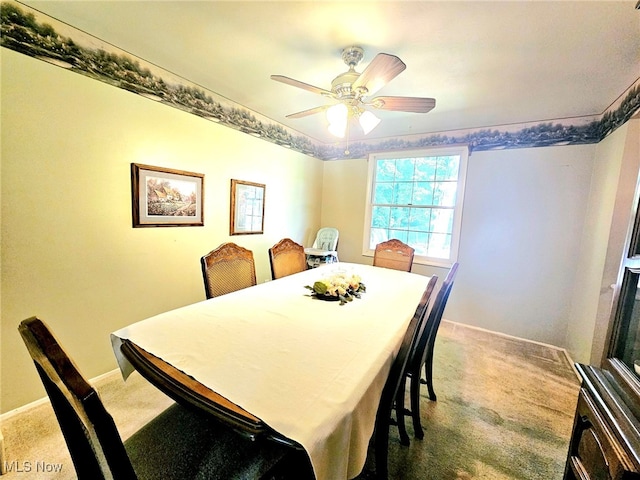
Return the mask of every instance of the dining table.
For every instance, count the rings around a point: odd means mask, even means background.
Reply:
[[[111,334],[113,351],[125,380],[134,370],[154,372],[144,377],[166,393],[198,399],[203,409],[228,418],[235,427],[256,433],[267,431],[305,450],[318,480],[352,479],[361,472],[365,464],[369,442],[373,434],[377,409],[384,385],[407,328],[431,277],[368,265],[341,262],[325,265],[155,315],[127,326]],[[338,278],[356,279],[364,285],[365,291],[345,302],[335,301],[322,295],[313,295],[310,288],[318,281],[334,281]],[[166,389],[168,376],[174,387]]]

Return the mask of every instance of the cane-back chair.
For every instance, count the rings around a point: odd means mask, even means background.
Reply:
[[[206,297],[211,298],[256,285],[256,274],[253,252],[234,243],[224,243],[201,258],[201,264],[204,282]]]
[[[269,249],[269,256],[272,276],[273,280],[286,276],[306,270],[307,266],[306,257],[303,246],[288,238],[284,238]]]

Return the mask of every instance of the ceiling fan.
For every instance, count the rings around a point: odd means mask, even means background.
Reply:
[[[332,82],[330,91],[281,75],[271,75],[271,79],[339,101],[335,104],[319,106],[287,115],[286,118],[300,118],[325,111],[329,122],[329,131],[340,138],[348,131],[350,119],[357,118],[366,135],[381,121],[367,108],[382,110],[421,113],[427,113],[435,107],[435,98],[388,96],[378,96],[370,99],[371,96],[403,71],[407,66],[396,56],[384,53],[377,54],[361,74],[354,69],[364,57],[364,50],[356,45],[344,49],[341,57],[350,70],[338,75]]]

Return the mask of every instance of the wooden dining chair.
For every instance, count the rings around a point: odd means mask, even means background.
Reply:
[[[424,435],[420,419],[420,384],[426,382],[430,399],[435,402],[437,398],[433,386],[433,358],[435,342],[440,323],[456,276],[459,265],[456,261],[452,266],[447,275],[437,294],[424,326],[424,330],[418,338],[410,358],[404,383],[410,377],[410,388],[411,414],[416,438],[423,439]],[[421,380],[421,372],[423,365],[425,372],[425,380]],[[405,413],[403,408],[400,417]]]
[[[256,285],[256,274],[253,252],[234,243],[224,243],[201,258],[201,264],[206,295],[207,299],[222,295],[245,288]]]
[[[237,478],[272,478],[270,473],[274,468],[281,469],[295,451],[274,442],[262,442],[250,441],[199,412],[174,404],[123,442],[113,419],[104,406],[97,392],[83,376],[46,324],[38,318],[32,317],[20,323],[19,330],[49,397],[72,459],[79,480],[109,479],[122,480],[136,479],[181,480],[200,478],[222,479]]]
[[[269,249],[269,256],[272,276],[273,280],[306,270],[307,266],[305,251],[303,246],[288,238],[284,238]]]
[[[382,392],[377,412],[374,431],[375,438],[374,442],[376,478],[381,479],[388,479],[388,450],[389,432],[394,406],[396,411],[396,419],[404,418],[398,413],[400,408],[404,408],[404,389],[399,389],[404,383],[409,357],[419,333],[423,328],[427,309],[437,281],[437,276],[432,276],[427,285],[403,338],[400,348],[393,362]],[[401,444],[409,445],[409,441],[404,422],[397,421]]]
[[[412,267],[415,249],[397,239],[391,239],[377,244],[374,253],[373,265],[386,268],[410,272]]]

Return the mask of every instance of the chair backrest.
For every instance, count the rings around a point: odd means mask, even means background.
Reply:
[[[391,239],[377,244],[374,253],[373,265],[376,266],[410,272],[412,267],[415,249],[397,239]]]
[[[136,476],[112,417],[106,410],[96,391],[81,374],[76,366],[63,349],[46,324],[37,318],[33,317],[20,323],[19,331],[36,367],[50,400],[69,450],[79,479],[108,479],[112,478],[135,479]]]
[[[388,444],[390,420],[394,402],[399,402],[397,396],[404,395],[404,391],[398,392],[406,374],[409,359],[420,330],[423,328],[427,309],[438,278],[435,274],[429,281],[406,331],[398,352],[393,362],[382,392],[376,416],[375,432],[375,445],[377,478],[387,479],[387,471]]]
[[[411,359],[412,369],[415,368],[417,372],[424,363],[429,350],[432,349],[439,326],[456,276],[459,264],[456,261],[452,266],[438,292],[428,316],[424,325],[424,330],[420,335],[413,350]]]
[[[201,263],[206,295],[207,299],[215,297],[248,287],[256,285],[256,276],[254,259],[252,251],[231,242],[224,243],[201,258]]]
[[[426,315],[432,294],[438,279],[434,274],[430,279],[412,318],[406,332],[399,350],[395,358],[382,393],[381,402],[381,406],[385,401],[389,407],[393,404],[393,401],[405,373],[409,358],[411,352],[415,346],[420,331],[424,329]]]
[[[269,249],[269,256],[272,276],[273,280],[306,270],[307,265],[306,261],[306,257],[303,246],[288,238],[284,238]]]
[[[325,250],[329,250],[333,251],[337,250],[337,246],[339,237],[339,231],[335,228],[325,227],[318,230],[316,237],[312,246],[314,248]]]

